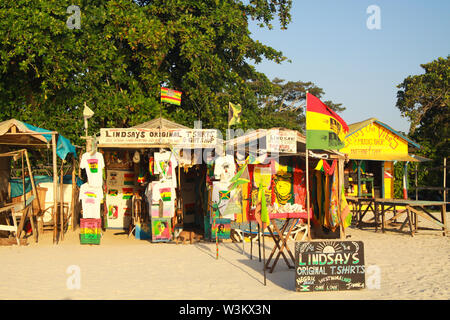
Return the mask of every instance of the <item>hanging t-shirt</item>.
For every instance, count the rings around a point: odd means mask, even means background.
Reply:
[[[93,187],[87,183],[81,185],[79,198],[82,202],[83,218],[89,218],[100,219],[100,207],[103,197],[103,191],[101,187]]]
[[[175,155],[170,152],[164,152],[160,153],[156,152],[154,155],[154,164],[155,168],[154,173],[162,175],[160,181],[170,181],[175,188],[177,184],[176,173],[175,169],[178,165]]]
[[[234,201],[235,190],[230,191],[228,190],[229,182],[218,181],[214,181],[213,184],[212,195],[211,199],[213,203],[219,203],[219,207],[220,217],[225,218],[229,218],[235,221],[235,214],[240,214],[240,206],[236,212],[230,212],[230,210],[226,210],[228,205],[230,204],[230,200]],[[213,217],[213,215],[210,216]]]
[[[235,175],[236,169],[236,165],[234,161],[234,157],[231,155],[225,155],[227,156],[222,156],[216,159],[215,163],[214,174],[216,179],[220,179],[222,181],[229,181]]]
[[[176,193],[171,181],[159,182],[161,181],[152,181],[151,186],[147,186],[146,193],[147,198],[152,211],[152,216],[154,216],[153,212],[155,209],[154,207],[159,204],[159,201],[162,200],[163,206],[163,217],[173,217],[175,212],[175,208],[174,201],[176,197]]]
[[[102,187],[103,181],[103,168],[105,167],[103,155],[97,151],[93,156],[88,151],[82,155],[80,164],[80,168],[86,170],[89,185],[93,187]]]

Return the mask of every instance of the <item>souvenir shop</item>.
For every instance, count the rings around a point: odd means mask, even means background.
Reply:
[[[394,161],[415,162],[426,160],[426,159],[411,154],[411,151],[417,150],[420,146],[410,139],[375,118],[370,119],[349,125],[349,131],[345,140],[345,147],[339,151],[347,154],[350,160],[345,167],[345,189],[348,196],[358,197],[381,198],[390,199],[394,198]]]
[[[246,157],[248,161],[248,171],[249,183],[242,184],[242,213],[235,222],[250,222],[258,219],[255,215],[255,210],[260,199],[260,186],[264,191],[268,211],[271,221],[288,217],[298,217],[293,222],[297,223],[297,228],[307,223],[308,218],[306,200],[307,202],[306,173],[306,138],[297,131],[278,128],[266,130],[259,129],[250,134],[227,141],[227,148],[235,151],[238,162]],[[337,232],[339,237],[339,225],[345,227],[349,225],[340,219],[339,212],[345,215],[350,212],[344,208],[346,203],[342,193],[337,192],[342,181],[345,155],[335,151],[314,150],[314,152],[309,151],[309,174],[310,212],[309,216],[312,227],[323,227],[328,230]]]
[[[166,242],[172,240],[173,233],[178,226],[180,230],[195,230],[199,233],[203,233],[203,224],[207,203],[206,178],[209,166],[205,161],[207,155],[211,158],[217,142],[217,131],[208,129],[191,129],[165,120],[130,128],[102,128],[95,149],[85,154],[87,171],[94,169],[93,174],[101,175],[104,170],[103,188],[106,192],[102,215],[104,228],[121,230],[142,240],[147,239],[153,242]],[[98,192],[98,198],[103,198],[102,190],[90,188],[96,186],[95,182],[93,186],[89,185],[91,193]],[[95,163],[94,167],[89,163]]]

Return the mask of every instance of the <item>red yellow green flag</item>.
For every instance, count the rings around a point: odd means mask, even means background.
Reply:
[[[161,87],[161,102],[165,102],[177,105],[180,105],[181,103],[181,98],[182,92],[170,89],[163,87]]]
[[[342,149],[345,145],[344,141],[349,129],[348,126],[343,119],[327,106],[319,99],[311,94],[307,93],[306,122],[306,145],[307,149],[334,150]]]

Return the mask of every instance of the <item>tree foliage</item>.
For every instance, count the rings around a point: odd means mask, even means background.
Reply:
[[[420,65],[426,73],[407,77],[402,83],[398,85],[399,90],[397,96],[397,105],[402,115],[410,120],[411,125],[409,135],[412,139],[420,144],[422,148],[416,152],[433,160],[420,164],[418,180],[419,186],[442,186],[443,175],[442,170],[427,170],[443,165],[443,158],[448,157],[450,149],[450,133],[449,129],[450,117],[450,55],[445,58],[439,58],[429,63]],[[410,185],[414,178],[411,174],[409,177]]]
[[[163,116],[191,127],[194,120],[202,120],[204,127],[225,129],[227,125],[228,102],[239,103],[243,106],[244,127],[283,126],[297,128],[302,121],[301,108],[293,109],[288,104],[300,102],[307,87],[318,96],[324,92],[310,83],[297,82],[269,81],[265,75],[257,71],[254,65],[265,59],[279,63],[287,60],[281,52],[252,39],[248,26],[249,19],[257,21],[261,27],[272,28],[271,22],[278,19],[282,28],[286,28],[290,21],[291,0],[206,0],[202,1],[190,0],[111,0],[102,2],[90,0],[49,0],[43,1],[13,0],[0,3],[0,120],[16,118],[50,130],[57,130],[76,143],[83,143],[78,137],[84,133],[82,115],[84,101],[96,114],[89,120],[90,134],[102,127],[128,127],[158,117],[161,111]],[[183,91],[181,107],[160,103],[160,85]],[[81,8],[81,29],[69,29],[65,23],[70,15],[66,8],[75,4]]]

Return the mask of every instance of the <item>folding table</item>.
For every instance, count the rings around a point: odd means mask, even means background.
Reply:
[[[265,268],[270,270],[270,273],[272,273],[278,261],[280,256],[282,256],[287,265],[291,269],[295,269],[295,258],[293,254],[287,245],[287,241],[295,225],[295,219],[307,219],[307,215],[306,210],[305,212],[287,213],[279,213],[269,214],[269,217],[274,230],[272,232],[272,228],[268,228],[270,235],[274,241],[275,244],[267,261],[266,260]],[[273,220],[275,219],[286,219],[280,230],[277,225]],[[292,262],[292,266],[290,263],[288,258],[283,251],[286,250],[288,255]],[[272,266],[270,266],[270,262],[276,253]]]

